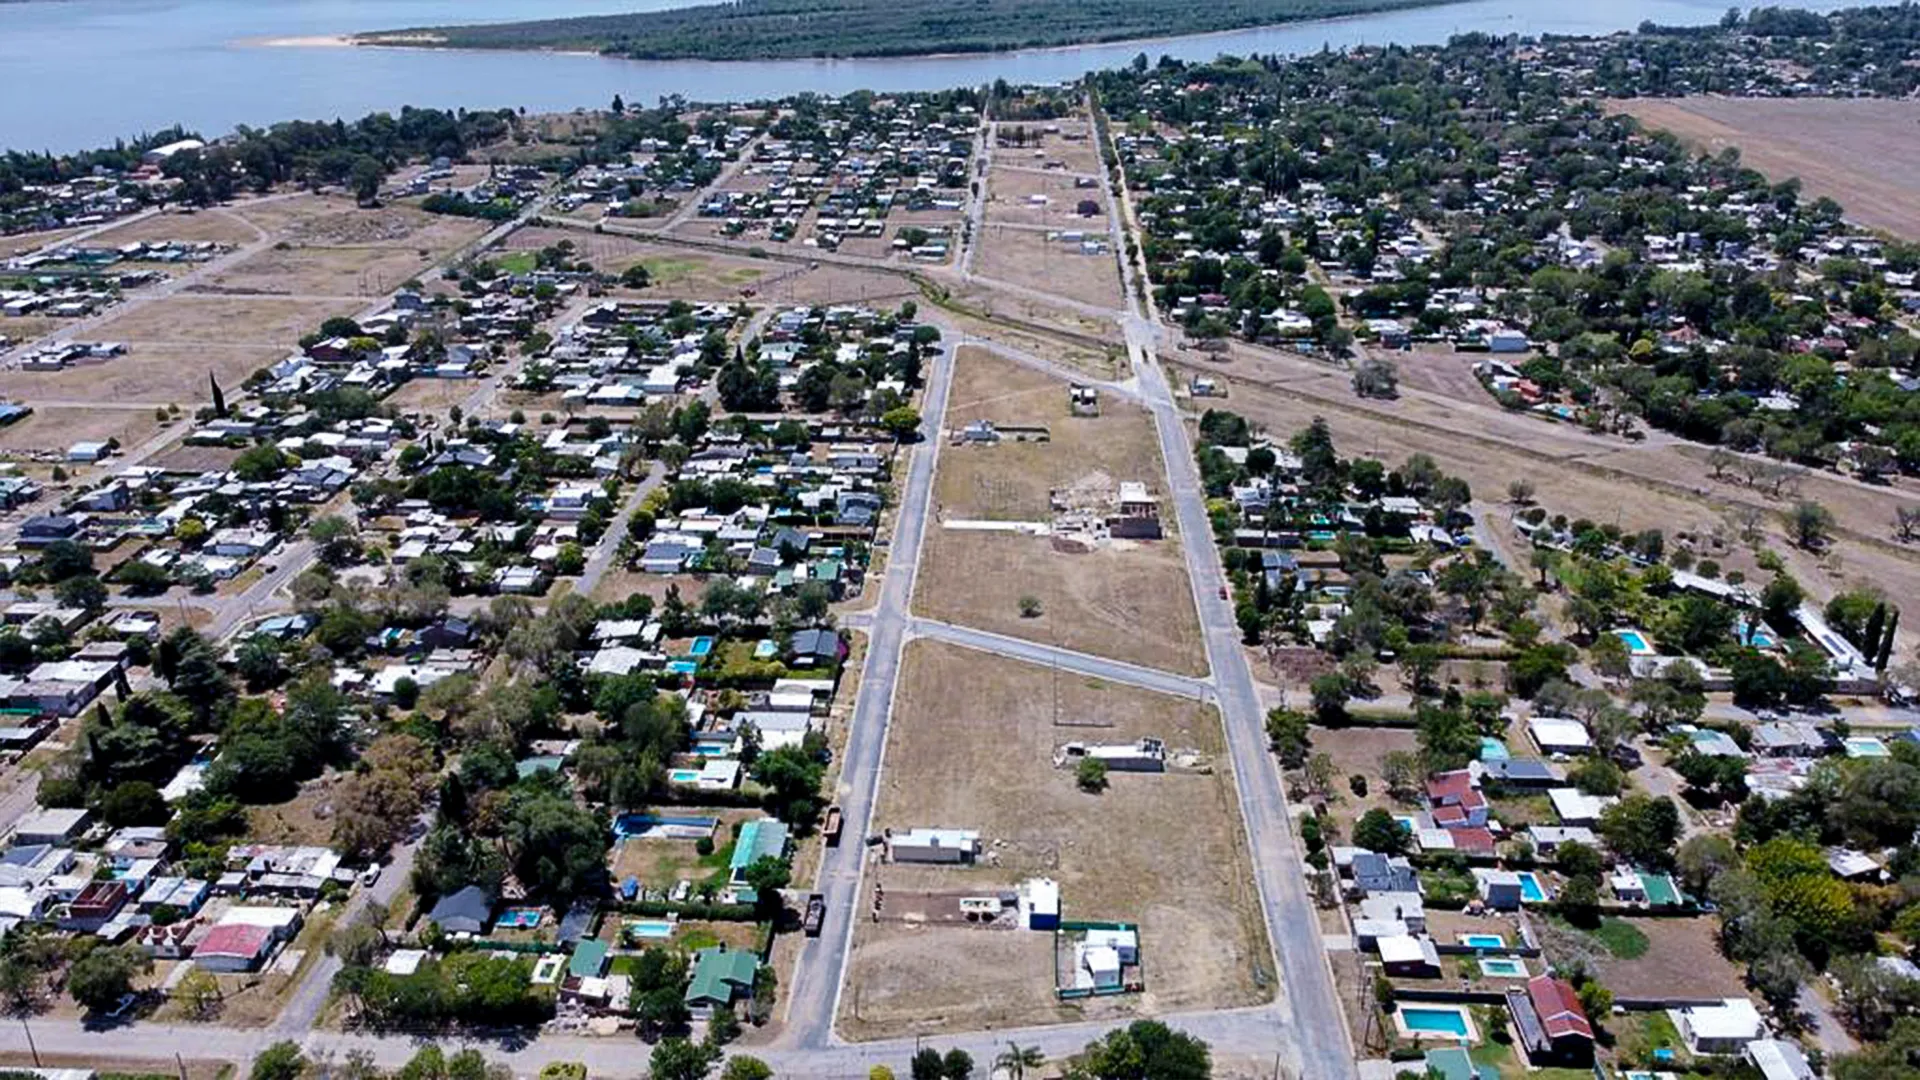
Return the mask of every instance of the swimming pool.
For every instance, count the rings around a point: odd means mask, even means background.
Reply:
[[[715,645],[715,639],[709,635],[695,638],[689,650],[689,655],[696,658],[706,657],[712,651]]]
[[[697,784],[702,777],[702,770],[685,768],[669,769],[668,776],[670,783],[688,785]]]
[[[1464,1039],[1470,1037],[1471,1027],[1465,1011],[1457,1007],[1401,1007],[1396,1014],[1399,1023],[1411,1035],[1440,1035]]]
[[[698,662],[691,660],[672,660],[666,666],[666,671],[675,674],[692,675],[698,671]]]
[[[625,928],[628,935],[634,938],[659,940],[671,937],[675,927],[673,922],[665,920],[639,920],[626,923]]]
[[[1483,975],[1499,978],[1527,978],[1527,970],[1523,960],[1513,957],[1489,957],[1479,961],[1479,966]]]
[[[1778,643],[1765,628],[1743,620],[1735,624],[1735,637],[1739,643],[1760,649],[1770,649]]]
[[[1880,758],[1890,756],[1890,751],[1880,739],[1870,736],[1851,736],[1842,741],[1848,756],[1859,758]]]
[[[1528,903],[1545,903],[1549,898],[1549,894],[1544,886],[1532,872],[1520,872],[1517,876],[1519,877],[1522,891],[1522,901]]]
[[[1488,736],[1481,736],[1480,741],[1479,759],[1483,762],[1502,761],[1509,760],[1510,753],[1507,747],[1498,739]]]
[[[716,817],[687,815],[669,816],[646,813],[622,814],[613,821],[613,833],[621,839],[640,837],[674,839],[697,839],[701,836],[710,836],[719,823]]]
[[[1641,631],[1634,629],[1620,629],[1613,632],[1626,644],[1631,655],[1652,655],[1655,651],[1647,637]]]
[[[1504,949],[1506,944],[1503,936],[1496,934],[1460,934],[1459,938],[1460,944],[1479,949]]]
[[[539,908],[512,908],[504,911],[495,922],[498,927],[531,929],[539,926],[544,916]]]

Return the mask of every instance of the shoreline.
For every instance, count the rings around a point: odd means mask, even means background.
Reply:
[[[349,47],[465,53],[496,53],[587,57],[635,63],[692,63],[707,64],[828,63],[894,61],[931,61],[1069,53],[1101,48],[1140,47],[1315,25],[1333,26],[1361,21],[1388,14],[1467,5],[1476,0],[1429,0],[1402,6],[1323,17],[1285,20],[1212,30],[1001,49],[980,50],[716,59],[701,57],[639,57],[578,48],[502,47],[445,44],[444,36],[375,31],[322,35],[239,39],[232,44],[250,47],[342,48]]]

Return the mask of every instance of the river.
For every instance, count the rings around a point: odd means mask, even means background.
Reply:
[[[755,100],[809,91],[834,94],[863,88],[884,91],[934,89],[991,82],[1059,82],[1093,69],[1122,65],[1141,51],[1203,61],[1224,54],[1307,52],[1329,45],[1438,43],[1459,32],[1595,34],[1633,28],[1647,19],[1670,25],[1717,21],[1728,0],[1483,0],[1345,19],[1152,41],[952,57],[757,62],[631,61],[580,55],[313,46],[266,46],[261,40],[326,36],[378,29],[655,9],[675,5],[677,0],[32,0],[0,6],[0,147],[61,151],[89,147],[178,123],[212,137],[241,124],[262,126],[278,120],[350,118],[406,105],[558,111],[603,106],[616,94],[646,104],[672,93],[703,101]],[[1803,0],[1797,6],[1828,10],[1846,5],[1835,0]]]

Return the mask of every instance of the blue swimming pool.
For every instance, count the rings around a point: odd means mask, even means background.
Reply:
[[[1626,644],[1631,654],[1638,655],[1646,655],[1654,652],[1652,645],[1643,633],[1634,629],[1622,629],[1614,631],[1616,636]]]
[[[1481,736],[1480,741],[1479,759],[1483,762],[1504,761],[1510,759],[1510,752],[1501,740],[1488,736]]]
[[[694,640],[689,650],[689,655],[696,658],[704,657],[710,653],[715,645],[715,638],[708,636],[702,636]]]
[[[666,666],[666,670],[675,674],[695,674],[698,670],[698,662],[691,660],[672,660]]]
[[[537,908],[513,908],[502,912],[496,921],[497,926],[508,928],[537,928],[542,920],[542,911]]]
[[[669,770],[668,777],[671,783],[688,785],[698,783],[702,775],[702,771],[698,769],[679,768]]]
[[[1457,1008],[1403,1008],[1398,1011],[1403,1023],[1409,1031],[1421,1034],[1440,1034],[1465,1038],[1469,1031],[1465,1013]]]
[[[1483,975],[1499,978],[1524,978],[1528,975],[1525,965],[1521,959],[1513,957],[1489,957],[1479,961],[1479,966]]]
[[[1549,894],[1537,877],[1532,872],[1522,872],[1518,874],[1520,880],[1523,902],[1532,903],[1545,903],[1549,898]]]
[[[705,831],[710,833],[718,825],[718,819],[710,816],[674,815],[659,815],[647,813],[630,813],[621,815],[613,821],[613,831],[617,837],[623,838],[642,835],[658,830],[669,831],[680,830]]]
[[[1505,948],[1506,944],[1503,936],[1496,934],[1461,934],[1459,938],[1460,943],[1469,947],[1480,949],[1500,949]]]
[[[672,936],[674,929],[674,923],[664,920],[639,920],[626,923],[624,928],[630,937],[642,939],[665,939]]]
[[[1735,637],[1739,643],[1760,649],[1769,649],[1778,644],[1765,627],[1742,620],[1735,625]]]

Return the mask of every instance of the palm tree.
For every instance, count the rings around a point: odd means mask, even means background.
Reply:
[[[1037,1046],[1022,1047],[1009,1041],[1009,1049],[998,1056],[995,1060],[996,1070],[1004,1069],[1009,1074],[1009,1080],[1023,1080],[1028,1069],[1038,1070],[1045,1063],[1046,1059]]]

